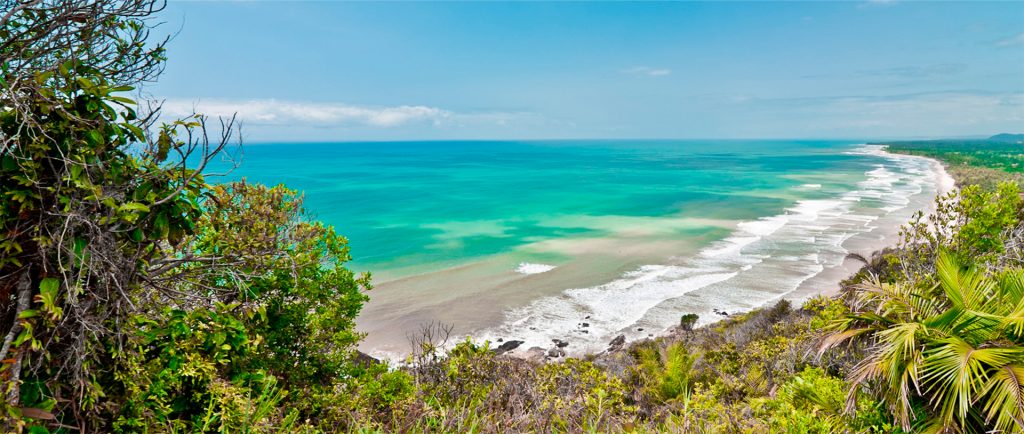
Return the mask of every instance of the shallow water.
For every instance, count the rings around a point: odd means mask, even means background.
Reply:
[[[374,272],[376,286],[358,324],[368,335],[362,349],[380,355],[406,352],[406,335],[431,320],[454,324],[456,333],[494,339],[525,339],[524,348],[549,345],[552,338],[569,339],[571,352],[598,351],[619,333],[633,339],[664,331],[684,313],[697,312],[705,322],[717,317],[713,310],[736,311],[760,306],[782,297],[797,298],[828,289],[807,288],[807,284],[830,285],[849,251],[868,253],[892,238],[893,228],[929,204],[937,189],[938,167],[926,159],[888,155],[852,142],[730,141],[565,141],[557,142],[437,142],[304,144],[260,144],[247,146],[243,165],[230,175],[273,184],[282,182],[305,191],[309,209],[350,238],[354,269]]]

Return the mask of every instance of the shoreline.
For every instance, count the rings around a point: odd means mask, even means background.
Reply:
[[[809,298],[821,295],[832,297],[838,295],[841,289],[840,283],[854,275],[864,267],[863,262],[847,256],[839,265],[825,269],[800,283],[793,291],[749,309],[734,310],[727,313],[714,309],[715,316],[710,319],[701,317],[694,329],[708,327],[731,318],[773,305],[781,300],[788,300],[798,306],[803,304]],[[644,338],[630,340],[624,335],[619,335],[609,340],[606,350],[577,353],[564,350],[570,345],[571,340],[553,339],[551,348],[534,346],[527,349],[523,348],[524,341],[498,339],[490,342],[492,351],[510,357],[541,362],[553,362],[566,358],[596,357],[614,352],[638,342],[672,336],[679,327],[674,325],[657,332],[650,333]],[[885,146],[881,146],[876,152],[888,158],[897,158],[920,159],[928,162],[934,173],[933,182],[935,193],[921,211],[927,216],[935,212],[935,200],[956,189],[955,179],[950,175],[941,161],[928,157],[888,152]],[[850,249],[848,253],[857,253],[869,258],[877,252],[894,245],[898,240],[899,229],[909,221],[904,221],[884,228],[884,233],[878,241],[857,249]],[[478,341],[487,339],[472,339]]]
[[[838,294],[840,290],[839,283],[851,277],[861,270],[864,265],[861,261],[851,258],[846,258],[840,266],[824,270],[816,276],[803,283],[793,293],[799,292],[807,295],[798,300],[802,303],[808,298],[819,295],[834,296]],[[904,158],[915,158],[929,161],[936,175],[935,184],[935,195],[922,211],[926,217],[934,213],[936,209],[935,199],[943,196],[956,189],[955,179],[950,175],[941,161],[933,158],[914,155],[889,152],[885,145],[877,145],[882,147],[879,152],[888,156]],[[906,222],[885,229],[882,240],[856,249],[850,249],[850,254],[858,254],[865,258],[869,259],[876,253],[888,247],[895,245],[898,241],[900,227]],[[828,286],[827,290],[815,290],[819,285]]]
[[[932,158],[887,152],[884,146],[862,144],[853,152],[885,158],[890,163],[877,165],[879,170],[885,172],[885,168],[900,170],[906,169],[899,160],[917,160],[917,169],[926,170],[929,176],[898,178],[914,185],[923,186],[916,192],[907,194],[905,203],[894,211],[889,211],[877,218],[878,225],[866,230],[853,230],[836,245],[845,252],[839,264],[815,260],[821,269],[797,282],[790,290],[785,290],[777,296],[765,299],[766,293],[760,291],[756,297],[747,299],[755,302],[741,302],[739,306],[727,299],[715,301],[716,292],[706,290],[701,304],[707,311],[677,310],[670,312],[677,320],[681,312],[696,313],[701,316],[696,327],[703,327],[731,317],[735,314],[745,313],[771,305],[784,298],[798,305],[812,296],[823,295],[832,296],[839,292],[839,283],[859,271],[863,265],[860,261],[848,257],[851,252],[869,257],[875,252],[896,243],[899,230],[909,219],[900,217],[921,211],[931,214],[935,210],[935,198],[945,194],[953,188],[953,180],[941,162]],[[496,330],[509,324],[509,317],[497,325],[484,327],[473,332],[452,334],[451,344],[467,337],[478,342],[489,341],[493,349],[512,357],[525,358],[557,359],[564,356],[581,357],[603,353],[602,349],[612,342],[633,342],[670,335],[675,328],[672,324],[656,326],[657,322],[644,322],[642,317],[631,321],[632,330],[595,330],[588,322],[592,317],[581,312],[574,328],[571,323],[560,326],[553,321],[545,324],[538,333],[547,335],[545,339],[525,338],[524,333],[529,324],[518,323],[519,332],[512,331],[507,333]],[[713,289],[716,284],[734,277],[740,272],[727,275],[719,273],[716,281],[701,283],[701,278],[712,274],[689,276],[668,276],[669,281],[677,286],[682,285],[683,293],[657,300],[642,312],[648,314],[673,297],[680,298],[701,298],[700,294],[687,295],[690,291],[698,293],[708,285]],[[823,209],[815,209],[815,204],[802,204],[798,203],[783,214],[740,223],[754,226],[774,219],[783,218],[782,226],[791,223],[791,218],[807,217],[799,209],[805,205],[810,205],[811,222],[816,221]],[[397,361],[401,360],[405,354],[394,351],[371,349],[367,352],[376,357]],[[644,288],[636,288],[642,292],[634,294],[629,292],[634,287],[627,287],[619,296],[621,301],[633,302],[630,298],[651,297],[643,292]],[[786,254],[809,254],[817,256],[815,252],[822,253],[820,245],[800,250],[774,253],[777,257]],[[666,265],[643,266],[635,272],[628,272],[616,281],[629,280],[628,276],[642,271],[646,267],[680,268],[672,264],[675,260],[670,258]],[[770,265],[766,271],[784,273],[778,267],[788,268],[789,264],[776,261],[773,269]],[[867,180],[859,183],[856,192],[862,192],[867,188],[860,185],[874,179],[870,172]],[[743,248],[746,244],[733,246],[726,242],[726,250]],[[932,193],[925,199],[919,198],[920,194],[927,191]],[[597,287],[605,289],[617,282],[614,281]],[[835,202],[835,200],[807,200],[806,202]],[[534,305],[530,304],[520,309],[529,312]],[[596,311],[594,320],[599,321],[603,319]],[[772,229],[763,236],[767,237],[777,229]],[[921,161],[927,162],[928,170],[921,165]],[[872,208],[877,210],[884,209],[880,204]],[[736,238],[738,232],[734,232],[729,238]],[[750,266],[743,266],[742,271],[748,271]],[[608,297],[603,292],[595,296]],[[925,180],[923,184],[913,183],[921,180]],[[860,234],[857,240],[849,239]],[[874,219],[862,224],[867,226]],[[655,279],[660,278],[659,274],[655,272]],[[853,209],[844,212],[853,214]],[[757,270],[747,274],[758,274]],[[538,330],[531,326],[529,330]]]

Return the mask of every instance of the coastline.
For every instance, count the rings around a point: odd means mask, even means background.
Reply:
[[[788,300],[802,302],[809,298],[819,295],[832,296],[838,295],[840,291],[840,282],[853,276],[863,268],[864,264],[859,260],[849,257],[844,259],[842,265],[824,270],[813,278],[805,282],[795,291],[799,297],[786,298]],[[955,180],[948,172],[945,165],[940,161],[933,158],[914,155],[889,152],[886,146],[882,146],[878,151],[882,155],[898,158],[908,158],[925,160],[929,162],[935,174],[935,194],[930,202],[921,211],[927,216],[933,214],[936,209],[935,199],[943,196],[956,189]],[[865,258],[870,258],[876,253],[888,247],[894,246],[898,241],[900,227],[907,222],[883,227],[880,239],[876,242],[850,248],[850,253],[859,255]]]
[[[695,328],[704,328],[746,313],[771,306],[783,299],[800,306],[811,297],[822,295],[832,297],[838,295],[841,289],[840,283],[859,272],[865,264],[853,258],[845,257],[840,264],[825,269],[802,282],[791,292],[748,309],[730,311],[726,314],[715,309],[712,313],[721,315],[710,316],[702,315]],[[524,341],[509,339],[490,340],[492,349],[500,354],[512,357],[542,362],[555,361],[565,357],[579,357],[598,356],[616,352],[635,343],[657,338],[668,337],[678,332],[678,326],[672,326],[637,339],[627,339],[625,335],[619,335],[607,341],[607,349],[600,351],[566,351],[573,340],[553,339],[550,348],[535,346],[527,348]],[[878,155],[894,159],[915,159],[928,162],[933,174],[932,180],[935,192],[920,210],[927,216],[935,212],[935,199],[947,194],[955,189],[955,179],[950,175],[941,161],[928,157],[888,152],[883,145],[875,149]],[[899,229],[910,220],[903,219],[879,228],[881,233],[876,241],[848,247],[849,253],[856,253],[868,259],[877,252],[898,243]]]
[[[773,304],[782,299],[798,304],[815,295],[833,295],[839,292],[839,282],[856,273],[864,264],[847,257],[849,252],[869,257],[874,252],[896,243],[899,229],[917,211],[934,212],[934,197],[947,193],[953,186],[952,179],[940,162],[931,158],[887,152],[884,147],[862,144],[847,153],[882,157],[886,165],[875,164],[876,169],[866,173],[868,179],[858,184],[882,183],[894,188],[891,169],[898,172],[907,161],[931,176],[900,178],[904,181],[925,180],[923,189],[907,196],[921,196],[879,217],[861,220],[856,211],[844,208],[839,213],[833,207],[860,203],[860,197],[845,197],[871,188],[865,187],[826,199],[802,200],[782,214],[740,223],[726,240],[685,254],[690,263],[675,257],[663,265],[641,265],[635,270],[622,270],[623,275],[613,281],[586,288],[565,290],[560,296],[537,299],[517,309],[524,321],[507,316],[500,324],[481,327],[470,333],[456,331],[449,343],[468,337],[478,342],[487,341],[509,356],[527,358],[547,358],[550,349],[554,359],[565,356],[580,357],[602,353],[612,340],[634,342],[671,334],[681,313],[699,314],[698,327]],[[850,217],[856,225],[870,228],[845,231],[854,233],[833,240],[841,255],[834,251],[821,252],[821,245],[806,246],[792,245],[771,252],[777,256],[814,256],[814,264],[819,270],[784,259],[769,257],[742,258],[745,263],[737,264],[734,257],[744,248],[765,251],[756,244],[782,228],[785,234],[763,242],[771,244],[800,238],[794,228],[835,225],[840,217]],[[618,317],[618,324],[628,324],[628,330],[615,325],[599,329],[602,320],[620,313],[615,311],[583,312],[574,318],[568,304],[556,309],[549,304],[566,302],[566,295],[572,299],[567,302],[589,302],[594,300],[614,308],[625,303],[641,303],[632,310],[660,315],[652,319],[637,317]],[[765,272],[789,282],[770,289],[774,292],[756,291],[744,298],[745,286],[761,284]],[[707,262],[709,255],[728,255],[733,272],[714,271],[715,265]],[[405,353],[367,348],[363,350],[376,357],[399,362]],[[403,326],[411,331],[425,322],[415,323],[416,315],[403,315]],[[891,203],[865,193],[865,200],[874,200],[876,209]],[[725,282],[757,266],[736,282]],[[741,294],[722,298],[723,289]],[[480,304],[485,299],[466,299],[470,305]],[[674,298],[681,302],[674,305],[664,303]],[[806,184],[802,187],[821,188],[820,184]],[[831,223],[819,223],[819,217]],[[694,257],[706,261],[694,263]],[[840,196],[849,202],[839,202]]]

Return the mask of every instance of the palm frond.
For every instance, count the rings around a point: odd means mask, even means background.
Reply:
[[[988,373],[991,369],[1001,367],[1019,357],[1021,350],[1017,348],[1003,348],[995,347],[978,349],[961,339],[954,337],[950,337],[938,342],[936,347],[925,351],[924,373],[922,377],[927,393],[931,395],[931,404],[939,411],[944,422],[951,424],[964,421],[981,388],[988,380]]]
[[[1024,366],[1011,364],[1004,366],[994,373],[979,393],[979,398],[984,396],[984,410],[987,423],[992,423],[996,430],[1004,432],[1021,432],[1024,428]]]

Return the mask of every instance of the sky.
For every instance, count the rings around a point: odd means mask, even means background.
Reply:
[[[884,139],[983,136],[1003,132],[1024,132],[1024,2],[918,2],[910,1],[594,3],[572,2],[359,2],[171,1],[159,17],[159,32],[174,33],[164,76],[144,90],[164,103],[165,116],[183,116],[195,110],[210,116],[239,115],[246,141],[446,140],[451,139],[780,138]]]

